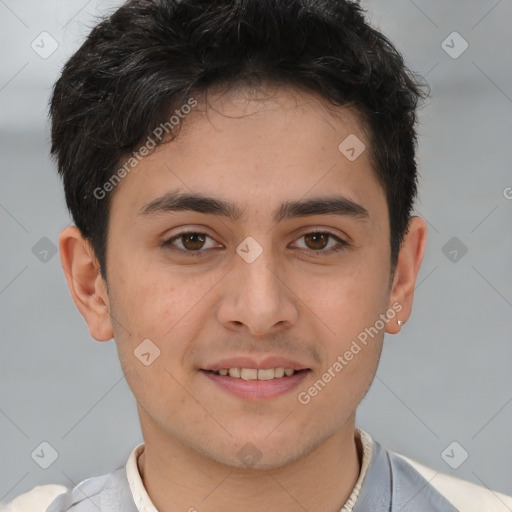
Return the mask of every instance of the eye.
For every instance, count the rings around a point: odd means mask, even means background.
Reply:
[[[303,249],[324,255],[342,250],[350,244],[332,233],[324,231],[316,231],[302,235],[299,240],[304,239],[304,245],[296,248]]]
[[[204,256],[208,249],[222,248],[222,245],[217,243],[214,239],[205,233],[192,231],[187,231],[176,234],[161,244],[169,250],[189,256]],[[304,240],[302,246],[296,243],[295,247],[299,249],[313,254],[326,255],[342,250],[350,244],[334,234],[326,231],[314,231],[302,235],[298,240]]]
[[[190,231],[188,232],[182,232],[174,236],[163,243],[164,246],[173,251],[190,253],[190,255],[202,255],[205,251],[203,250],[216,248],[223,247],[207,234],[199,232]]]

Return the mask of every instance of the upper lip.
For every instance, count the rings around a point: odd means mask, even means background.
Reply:
[[[260,360],[253,359],[255,357],[243,356],[223,359],[202,369],[215,371],[221,369],[237,368],[258,369],[266,369],[277,368],[292,369],[297,371],[305,369],[309,369],[307,366],[291,359],[281,357],[273,356],[266,357]]]

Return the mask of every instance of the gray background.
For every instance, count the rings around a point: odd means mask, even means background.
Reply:
[[[433,94],[420,113],[420,149],[421,195],[417,211],[427,219],[430,229],[427,253],[418,281],[414,314],[399,336],[387,338],[378,375],[358,414],[358,424],[389,447],[442,471],[512,495],[512,371],[512,313],[511,238],[512,196],[511,154],[512,130],[512,4],[508,0],[363,1],[371,20],[398,46],[410,67],[427,78]],[[0,209],[2,236],[0,287],[2,343],[0,421],[1,437],[0,500],[8,500],[40,483],[72,484],[123,465],[133,446],[142,440],[134,400],[123,378],[113,342],[95,343],[71,300],[57,255],[41,253],[44,236],[57,245],[58,234],[69,222],[61,186],[48,155],[47,100],[58,71],[94,23],[94,17],[110,11],[116,3],[79,0],[0,0],[2,63],[0,71],[1,149],[2,159]],[[46,470],[35,463],[30,454],[45,440],[58,451],[58,459]],[[469,43],[469,48],[455,60],[440,45],[455,30]],[[51,56],[42,59],[30,46],[46,30],[60,45]],[[465,449],[470,456],[455,470],[442,459],[443,450],[454,441],[460,444],[448,452],[452,465],[461,461]],[[442,249],[453,236],[457,246]],[[462,258],[462,243],[468,250]]]

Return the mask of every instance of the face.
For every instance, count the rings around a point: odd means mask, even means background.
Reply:
[[[376,372],[385,330],[399,317],[390,292],[389,225],[385,194],[371,170],[368,141],[356,114],[347,108],[333,111],[313,95],[283,87],[256,91],[246,89],[209,95],[208,109],[202,102],[188,114],[178,137],[142,160],[118,186],[111,200],[107,256],[108,308],[123,371],[137,401],[143,427],[176,440],[217,462],[242,467],[244,451],[256,449],[264,468],[280,467],[310,452],[352,420],[357,406],[367,391]],[[355,135],[367,148],[354,160],[338,148],[347,137]],[[282,370],[259,373],[262,380],[250,380],[260,371],[275,368],[296,369],[293,376],[280,377]],[[219,374],[237,367],[248,380]]]

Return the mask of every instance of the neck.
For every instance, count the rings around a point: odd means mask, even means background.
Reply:
[[[212,512],[224,509],[261,510],[268,512],[302,512],[306,510],[322,510],[326,512],[339,512],[350,495],[359,475],[363,450],[354,434],[355,420],[354,415],[340,430],[304,456],[287,465],[269,470],[241,468],[227,466],[201,454],[158,429],[148,421],[141,422],[145,441],[145,448],[138,460],[138,467],[145,487],[153,503],[159,512]]]

